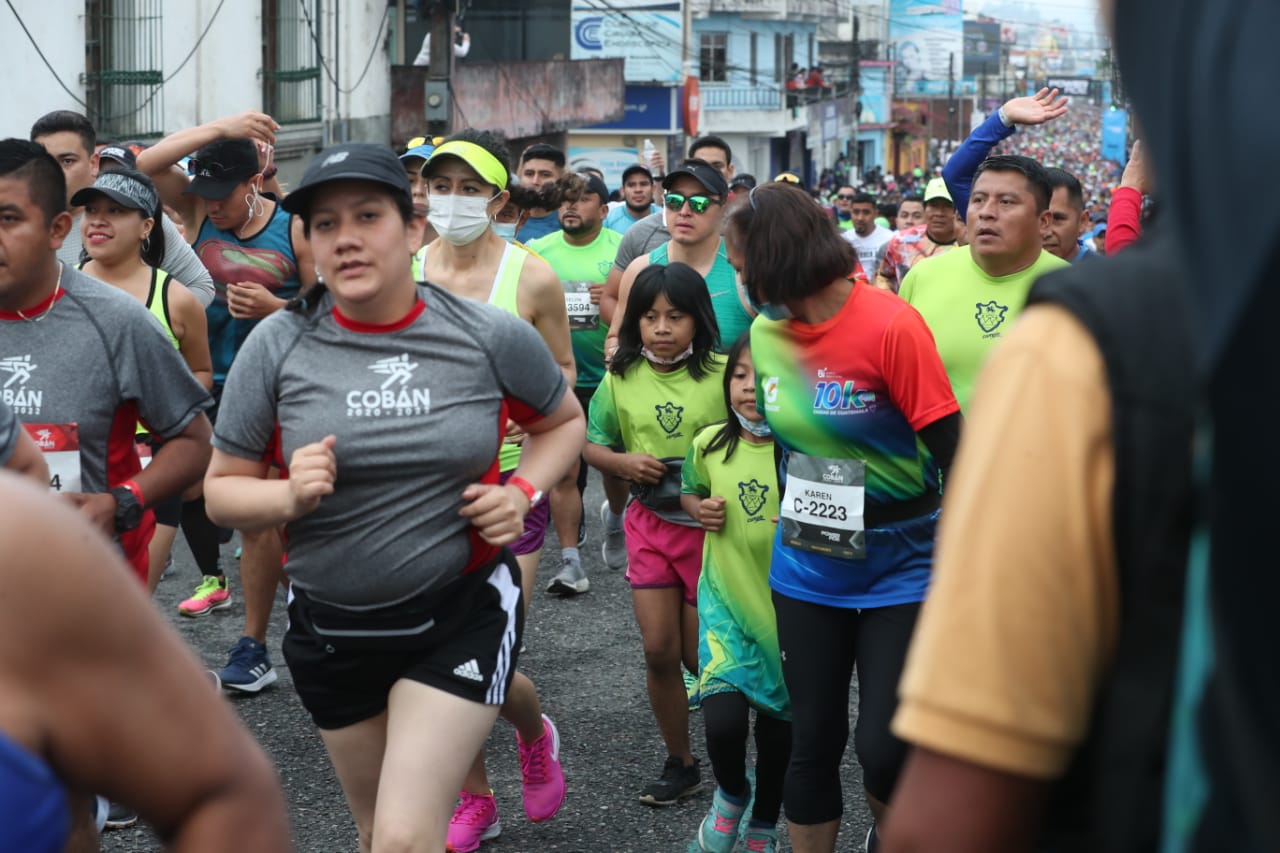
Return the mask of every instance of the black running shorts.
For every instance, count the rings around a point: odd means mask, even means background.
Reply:
[[[301,702],[320,729],[340,729],[376,716],[386,709],[391,688],[399,679],[409,679],[473,702],[501,706],[515,672],[523,627],[519,573],[514,556],[505,548],[496,560],[441,588],[396,606],[372,612],[339,611],[314,601],[300,590],[292,591],[288,608],[289,622],[282,649]]]

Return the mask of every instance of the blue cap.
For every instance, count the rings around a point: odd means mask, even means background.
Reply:
[[[430,158],[435,149],[433,145],[427,144],[422,144],[407,150],[398,158],[403,161],[415,157],[425,160]]]

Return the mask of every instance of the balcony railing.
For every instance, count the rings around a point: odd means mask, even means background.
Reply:
[[[703,108],[710,110],[774,110],[789,109],[845,96],[848,92],[848,81],[841,81],[826,87],[818,88],[784,89],[778,86],[758,87],[722,87],[706,85],[700,90]]]

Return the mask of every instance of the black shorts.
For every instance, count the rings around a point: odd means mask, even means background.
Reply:
[[[438,589],[398,605],[372,612],[339,611],[313,601],[299,589],[290,593],[289,620],[282,651],[302,703],[320,729],[339,729],[376,716],[386,710],[390,689],[399,679],[409,679],[473,702],[501,706],[515,672],[524,622],[519,571],[513,555],[505,548],[496,560]]]

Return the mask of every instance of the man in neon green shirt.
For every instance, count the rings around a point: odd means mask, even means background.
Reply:
[[[596,176],[569,174],[559,180],[563,201],[558,213],[562,229],[533,241],[528,246],[553,268],[564,288],[577,374],[575,392],[585,412],[589,410],[590,400],[605,373],[604,346],[608,325],[600,321],[599,300],[621,241],[620,233],[603,227],[609,192],[601,179]],[[589,582],[579,554],[583,514],[582,494],[587,480],[587,467],[580,459],[577,467],[550,491],[551,519],[562,547],[562,569],[548,585],[548,592],[571,596],[588,591]],[[606,491],[613,487],[625,501],[627,485],[620,480],[605,476]]]
[[[985,160],[976,171],[967,216],[969,245],[918,263],[905,276],[899,295],[919,311],[932,331],[954,392],[962,408],[966,406],[978,374],[990,350],[1021,311],[1033,282],[1041,275],[1070,265],[1042,249],[1044,232],[1049,228],[1052,187],[1046,169],[1033,159],[1020,156],[997,156]]]

